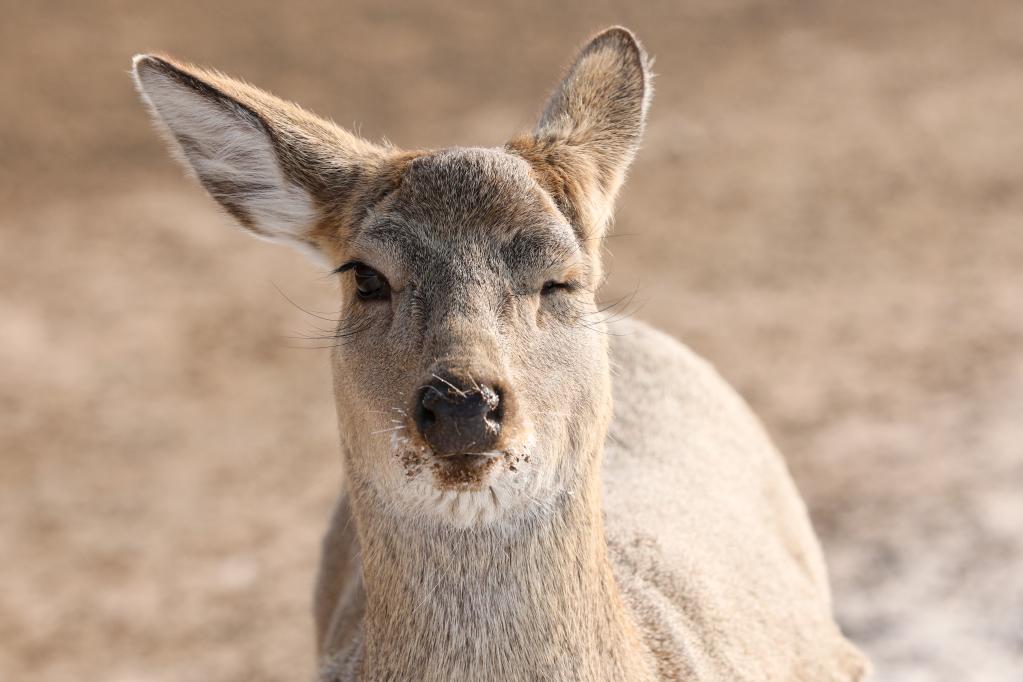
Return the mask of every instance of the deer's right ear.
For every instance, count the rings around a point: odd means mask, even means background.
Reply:
[[[220,74],[148,54],[134,58],[133,76],[139,92],[179,158],[209,192],[241,225],[260,237],[289,244],[323,257],[323,235],[317,234],[326,215],[344,214],[359,186],[389,154],[389,150],[373,145],[302,109],[254,87]]]

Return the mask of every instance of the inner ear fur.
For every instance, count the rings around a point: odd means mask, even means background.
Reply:
[[[597,35],[586,44],[548,100],[534,131],[510,142],[507,148],[528,160],[544,186],[567,217],[586,238],[602,235],[610,219],[615,199],[639,146],[652,93],[650,62],[643,48],[629,30],[615,26]]]

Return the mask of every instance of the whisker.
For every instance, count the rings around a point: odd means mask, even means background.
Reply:
[[[643,234],[641,233],[616,233],[612,234],[606,234],[581,240],[579,240],[585,242],[592,241],[604,241],[610,239],[625,237],[640,236]]]
[[[460,397],[464,398],[466,397],[466,393],[455,386],[447,380],[439,376],[432,372],[432,376],[436,379],[440,381],[448,386],[457,393]]]
[[[438,572],[432,588],[426,590],[423,598],[413,609],[410,613],[409,619],[431,598],[432,598],[440,584],[442,579],[442,573]]]
[[[315,318],[334,323],[338,323],[339,320],[316,313],[307,309],[300,305],[283,292],[277,284],[271,281],[272,285],[281,296],[299,310]]]
[[[397,431],[403,430],[407,429],[405,425],[400,425],[400,426],[378,430],[370,433],[370,435],[375,435]]]

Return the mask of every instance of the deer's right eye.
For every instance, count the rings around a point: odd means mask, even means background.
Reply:
[[[361,262],[349,262],[337,268],[336,272],[352,271],[355,279],[357,296],[361,300],[367,301],[378,300],[386,300],[390,295],[390,286],[387,280],[380,272]]]

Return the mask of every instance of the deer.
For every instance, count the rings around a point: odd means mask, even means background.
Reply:
[[[616,198],[640,143],[652,94],[650,58],[630,30],[613,26],[586,42],[550,96],[534,128],[499,147],[407,151],[371,142],[248,83],[158,54],[137,55],[131,72],[142,99],[179,160],[229,215],[254,236],[296,247],[337,277],[339,313],[330,353],[344,483],[323,544],[313,605],[320,680],[577,680],[581,681],[716,680],[848,681],[865,679],[870,664],[835,623],[823,555],[805,507],[783,460],[750,408],[705,360],[668,335],[633,319],[610,324],[598,306],[597,290],[605,278],[601,258]]]

